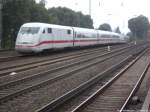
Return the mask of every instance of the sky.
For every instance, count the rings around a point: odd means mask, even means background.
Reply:
[[[94,28],[98,28],[100,24],[107,23],[109,23],[111,26],[113,30],[114,30],[118,25],[121,31],[121,32],[125,33],[129,32],[128,25],[128,20],[134,17],[136,17],[140,15],[143,15],[149,18],[150,18],[150,1],[148,0],[91,0],[91,18],[93,19],[94,24]],[[80,11],[84,14],[89,14],[89,2],[90,0],[46,0],[46,8],[57,7],[61,6],[62,7],[66,7],[71,9],[75,11]],[[40,0],[36,0],[38,1]]]

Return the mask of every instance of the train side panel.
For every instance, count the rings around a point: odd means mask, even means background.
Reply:
[[[27,23],[22,26],[17,38],[16,43],[16,50],[20,52],[40,52],[44,50],[51,49],[64,48],[68,47],[85,46],[100,44],[118,43],[122,43],[126,41],[125,40],[123,36],[119,34],[111,32],[106,31],[102,31],[93,29],[81,28],[77,27],[73,27],[57,25],[42,23]],[[22,28],[23,26],[23,30]]]
[[[73,27],[74,31],[74,46],[86,46],[98,44],[97,37],[97,32],[95,30],[91,29],[87,29],[81,28]]]
[[[118,34],[113,32],[103,31],[98,30],[97,33],[98,31],[98,43],[100,44],[104,44],[117,43],[122,43],[124,40],[122,35]],[[122,38],[121,39],[121,37],[122,37]]]
[[[43,43],[43,42],[46,44],[42,44],[41,47],[40,45],[41,49],[45,50],[46,49],[52,49],[59,48],[72,47],[73,45],[73,33],[72,28],[68,27],[60,27],[52,25],[48,25],[50,26],[47,26],[43,28],[43,32],[41,34],[40,42]]]
[[[65,29],[58,29],[54,28],[53,31],[54,31],[53,38],[53,48],[59,48],[72,47],[73,45],[73,32],[71,28]]]

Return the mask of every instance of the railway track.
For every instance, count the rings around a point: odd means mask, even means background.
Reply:
[[[78,65],[82,63],[82,64],[85,63],[90,62],[88,61],[93,61],[94,59],[101,58],[104,56],[106,56],[108,57],[106,57],[99,61],[93,62],[91,63],[76,69],[77,70],[83,69],[91,66],[98,63],[103,62],[106,60],[111,58],[115,56],[125,52],[125,51],[121,52],[115,54],[111,56],[107,56],[108,55],[102,54],[104,55],[98,55],[93,57],[87,58],[81,61],[79,60],[80,61],[76,61],[72,63],[69,62],[69,63],[62,66],[55,67],[54,66],[52,70],[52,68],[46,71],[32,75],[25,77],[21,79],[14,81],[12,81],[8,82],[7,80],[7,83],[0,85],[0,88],[5,86],[13,85],[17,83],[22,82],[33,79],[34,78],[38,78],[45,75],[46,74],[56,72],[56,71],[71,67]],[[109,55],[109,53],[107,54]]]
[[[0,49],[0,52],[12,51],[14,49]]]
[[[12,50],[4,50],[0,51],[0,62],[5,62],[14,60],[18,60],[24,58],[26,58],[28,56],[36,56],[33,54],[25,54],[23,55],[19,54],[16,52]],[[59,51],[59,49],[58,52],[57,51],[47,52],[48,53],[44,53],[43,52],[44,56],[47,55],[51,54],[50,55],[58,53],[59,52],[60,54],[66,52],[67,54],[68,50]],[[90,49],[92,48],[88,49],[80,49],[81,53],[82,51],[86,53],[89,49],[89,51],[95,50],[95,48]],[[102,47],[100,48],[98,49],[100,50],[106,50],[107,47]],[[75,48],[74,50],[72,49],[74,52],[77,52],[80,50],[75,51],[77,50]],[[124,45],[118,45],[118,46],[122,47],[120,46],[126,46]],[[112,48],[116,46],[111,46]],[[42,55],[41,53],[40,55]]]
[[[18,58],[23,56],[19,54],[13,50],[0,50],[0,62],[4,62],[14,60],[20,59]]]
[[[12,61],[17,60],[15,61],[31,58],[33,58],[33,60],[32,59],[29,63],[28,61],[29,65],[34,60],[36,60],[36,55],[34,54],[26,54],[22,55],[17,53],[13,51],[13,52],[6,53],[4,52],[5,53],[0,53],[0,62],[5,62]],[[42,56],[40,56],[41,58],[45,57],[46,54],[47,58],[50,54],[52,58],[53,56],[55,57],[54,55],[56,55],[56,57],[61,58],[62,57],[57,55],[59,55],[66,56],[70,54],[70,57],[72,55],[76,55],[76,53],[83,53],[81,52],[85,53],[89,51],[90,53],[90,51],[93,52],[91,51],[99,48],[95,47],[94,48],[86,49],[79,49],[81,50],[74,49],[72,54],[72,51],[65,50],[61,51],[57,50],[59,51],[54,51],[47,53],[39,54]],[[123,45],[117,45],[111,46],[111,49],[118,48],[116,47],[120,48],[118,47],[128,46],[125,44],[121,44]],[[100,50],[107,50],[107,47],[102,47],[100,48],[98,49]],[[46,59],[44,59],[42,60],[40,59],[38,60],[37,61],[37,62],[41,60],[42,61],[46,61]],[[131,45],[133,44],[129,44],[127,45]],[[69,51],[71,52],[69,54]],[[1,67],[4,68],[6,67]],[[25,62],[24,64],[26,64]],[[20,65],[19,63],[18,65]],[[13,66],[12,64],[11,66]],[[48,58],[47,59],[48,61]]]
[[[149,101],[150,96],[149,98],[150,93],[149,95],[150,91],[149,92],[150,86],[149,87],[150,78],[150,74],[149,76],[150,72],[150,69],[148,69],[147,73],[146,73],[144,78],[141,84],[139,89],[137,91],[128,105],[127,104],[126,110],[132,110],[137,111],[141,110],[141,112],[143,111],[147,111],[148,112],[148,110],[150,110],[149,102],[150,100]],[[133,99],[137,98],[137,100],[133,100]]]
[[[27,56],[35,56],[34,54],[24,54],[24,55],[18,54],[18,53],[14,54],[11,51],[8,50],[2,50],[2,51],[0,51],[1,54],[0,54],[0,62],[7,62],[7,61],[10,61],[13,60],[14,61],[14,60],[19,60],[19,59],[27,58]],[[44,56],[49,54],[49,53],[44,53]],[[105,49],[105,47],[99,49],[104,50]],[[83,52],[86,52],[86,50],[83,50]],[[50,53],[53,54],[54,52]],[[9,52],[8,51],[9,51]],[[13,52],[14,52],[14,51]],[[2,53],[1,52],[2,52]],[[29,57],[30,58],[30,57]],[[43,60],[44,61],[44,60]]]
[[[101,49],[89,50],[91,51],[87,50],[89,51],[80,52],[76,54],[73,53],[73,54],[62,57],[62,56],[55,57],[50,59],[51,58],[48,58],[37,61],[27,63],[14,65],[6,67],[1,67],[0,70],[0,77],[7,76],[12,72],[18,72],[27,70],[32,69],[37,67],[42,66],[53,64],[62,62],[63,61],[71,60],[72,59],[76,59],[82,57],[86,57],[84,56],[91,55],[96,53],[105,52],[97,57],[99,57],[104,56],[108,54],[112,54],[111,53],[116,51],[116,50],[120,51],[124,49],[126,49],[130,47],[132,47],[134,46],[129,46],[129,47],[125,47],[114,50],[110,52],[109,52],[105,49],[106,50],[99,48]]]
[[[12,49],[8,49],[6,50],[0,50],[0,62],[5,62],[10,61],[14,60],[12,61],[16,60],[20,60],[24,58],[27,58],[28,55],[30,59],[30,56],[34,56],[34,54],[25,54],[23,55],[19,54]],[[126,45],[124,44],[122,45],[115,45],[110,47],[112,48],[116,46],[120,47],[119,46],[121,47]],[[85,49],[81,49],[81,51],[85,52],[86,50]],[[103,50],[101,49],[106,49],[106,47],[103,47],[99,49]],[[55,52],[51,52],[50,54],[57,54]],[[44,52],[44,55],[48,55],[50,53],[45,54]],[[76,49],[72,50],[75,52],[76,52]],[[66,50],[62,52],[66,52],[66,54],[68,50],[66,51]],[[132,45],[132,43],[127,44],[130,45]],[[62,53],[60,51],[57,52]],[[92,52],[93,47],[91,50]]]
[[[118,50],[113,53],[115,54],[111,54],[111,55],[104,58],[98,61],[97,60],[93,62],[94,59],[102,57],[104,55],[96,56],[91,58],[76,62],[70,64],[70,63],[66,65],[52,69],[50,69],[50,70],[35,74],[31,75],[32,76],[25,77],[21,79],[13,81],[8,82],[4,84],[0,85],[0,89],[6,88],[10,90],[10,89],[12,90],[11,88],[7,88],[10,86],[19,85],[23,82],[23,83],[27,82],[28,86],[29,84],[27,81],[32,81],[32,84],[30,85],[34,85],[33,87],[29,87],[22,90],[25,91],[29,91],[31,89],[32,91],[32,89],[46,84],[54,81],[61,80],[59,79],[64,78],[83,69],[87,69],[87,68],[92,66],[98,63],[104,62],[105,61],[109,59],[125,52],[127,52],[126,50],[124,51],[119,52],[120,50],[118,52]],[[74,66],[72,67],[77,66],[78,66],[82,63],[86,63],[87,61],[88,63],[84,65],[71,70],[68,72],[64,74],[58,75],[53,78],[50,78],[54,76],[52,75],[43,79],[45,80],[43,81],[35,81],[39,83],[37,84],[33,84],[33,80],[37,80],[39,77],[40,79],[41,80],[41,78],[50,74],[50,73],[54,73],[60,71],[61,74],[63,68],[64,69]],[[4,97],[0,99],[0,102],[3,101],[2,99],[6,100],[8,98]],[[16,92],[19,89],[18,88],[15,90]],[[18,91],[18,95],[20,92],[21,94],[21,91]],[[92,61],[90,64],[89,61]],[[6,97],[10,96],[10,95],[6,95],[8,96]],[[17,94],[16,94],[17,92],[15,94],[16,96]],[[22,88],[24,87],[19,87]],[[12,96],[13,96],[15,95],[11,95]]]
[[[18,96],[23,94],[26,93],[27,93],[34,90],[35,89],[42,87],[48,84],[48,83],[52,83],[52,80],[51,78],[50,80],[45,81],[41,83],[40,81],[40,84],[33,85],[33,84],[32,82],[32,86],[31,86],[27,88],[22,89],[24,90],[17,91],[14,93],[12,93],[9,91],[11,94],[8,94],[8,92],[6,96],[2,96],[0,102],[2,103],[15,97],[19,97]],[[9,89],[11,88],[9,88],[11,84],[6,86],[5,87],[3,86],[1,86],[1,89],[5,88],[6,87],[7,87],[7,89],[11,90]],[[74,73],[74,71],[69,71],[71,72],[67,74],[71,74],[70,75]],[[61,77],[57,78],[55,77],[55,80],[53,80],[54,81],[56,81],[56,79],[59,80],[57,79],[61,79]],[[82,68],[85,68],[86,68],[90,65],[87,65]],[[3,92],[1,90],[1,93],[6,93],[6,92],[7,91],[3,91]],[[96,63],[92,63],[93,66],[95,64],[99,62],[94,62]],[[79,68],[75,70],[79,70],[78,69],[80,70],[82,69],[80,68]],[[23,83],[25,81],[24,79]],[[124,52],[119,52],[122,53]],[[28,82],[27,84],[29,84]],[[107,58],[108,60],[108,57]]]
[[[76,112],[83,111],[83,112],[94,111],[96,110],[105,112],[105,111],[109,112],[113,112],[120,111],[118,112],[129,111],[135,111],[133,110],[126,110],[127,105],[128,105],[131,100],[132,97],[138,89],[148,69],[149,69],[150,63],[149,61],[150,57],[144,57],[144,53],[143,56],[141,55],[143,57],[138,57],[127,66],[120,72],[97,91],[88,98],[81,104],[72,111],[72,112]],[[95,101],[92,101],[94,99]],[[91,100],[92,102],[90,102]],[[87,107],[84,107],[85,106]]]
[[[12,56],[8,56],[6,57],[2,56],[4,57],[0,57],[0,62],[4,62],[13,60],[17,60],[23,57],[26,57],[22,55],[17,54],[19,55]]]
[[[110,53],[105,53],[101,55],[100,53],[100,55],[98,54],[99,55],[93,54],[97,56],[87,58],[83,57],[84,58],[86,59],[82,59],[82,61],[79,60],[77,61],[78,60],[74,61],[74,59],[71,63],[69,60],[68,65],[65,61],[65,66],[63,62],[60,66],[60,61],[59,64],[57,66],[53,67],[56,63],[51,65],[48,69],[47,67],[48,70],[45,70],[41,69],[43,70],[39,73],[37,73],[33,74],[33,73],[26,76],[24,75],[26,74],[20,74],[24,76],[23,77],[19,77],[15,76],[14,79],[12,79],[13,77],[9,75],[5,76],[0,78],[0,88],[3,87],[17,84],[25,81],[32,80],[34,77],[35,79],[40,77],[42,76],[46,76],[46,74],[53,73],[57,72],[56,71],[71,67],[80,65],[81,63],[83,63],[81,64],[86,63],[90,61],[94,61],[92,60],[99,58],[104,58],[101,60],[97,62],[91,63],[81,67],[82,68],[78,68],[75,70],[79,70],[83,68],[89,67],[97,63],[103,62],[104,61],[117,55],[117,54],[112,55],[113,56],[109,56],[105,58],[102,57],[109,55],[111,55]],[[115,51],[111,53],[119,52],[118,51],[118,50]],[[12,80],[4,80],[8,78],[9,78]],[[123,50],[122,54],[124,52]]]
[[[48,104],[37,110],[36,112],[42,112],[55,111],[59,112],[59,111],[63,112],[67,111],[68,112],[95,112],[117,112],[117,111],[121,112],[125,111],[129,111],[131,110],[125,110],[131,100],[132,96],[135,94],[139,87],[148,69],[149,69],[150,63],[149,61],[150,57],[145,56],[145,54],[149,54],[150,50],[146,53],[146,51],[141,54],[120,71],[113,77],[109,78],[104,81],[99,81],[98,77],[96,77],[90,80],[94,80],[96,81],[91,83],[92,84],[96,82],[98,82],[96,84],[92,86],[87,84],[91,84],[88,82],[87,82],[79,87],[76,88],[76,90],[71,91]],[[98,75],[101,76],[102,74]],[[77,98],[74,97],[76,96]]]

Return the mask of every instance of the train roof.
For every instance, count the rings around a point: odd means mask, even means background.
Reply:
[[[69,26],[64,26],[51,24],[43,23],[36,22],[38,23],[35,22],[31,22],[33,23],[26,23],[21,26],[24,27],[47,27],[56,28],[60,29],[58,28],[63,29],[73,29]]]
[[[77,27],[73,27],[74,31],[81,32],[91,32],[95,33],[97,32],[93,29],[83,28]]]
[[[116,35],[120,36],[121,35],[113,32],[99,30],[84,28],[76,27],[66,26],[51,24],[36,22],[32,22],[30,23],[26,23],[21,26],[24,27],[47,27],[61,29],[70,29],[70,30],[74,29],[75,31],[82,32],[93,32],[93,33],[97,31],[99,32],[97,33],[103,34],[112,35]]]
[[[101,30],[97,30],[98,32],[98,33],[102,34],[113,35],[117,36],[121,36],[122,35],[114,32],[105,31]]]
[[[111,34],[110,35],[115,34],[112,32],[100,30],[96,30],[99,32],[97,33],[104,34],[109,34],[107,35]]]
[[[47,27],[56,28],[60,29],[58,28],[63,29],[74,29],[76,31],[80,31],[85,32],[83,31],[90,32],[95,32],[95,30],[93,29],[83,28],[77,27],[65,26],[52,24],[42,23],[36,22],[32,22],[30,23],[26,23],[21,26],[24,27]]]

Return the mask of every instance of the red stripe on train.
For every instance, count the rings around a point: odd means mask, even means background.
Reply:
[[[24,45],[16,45],[16,47],[34,47],[39,46],[43,44],[49,44],[62,43],[67,43],[80,42],[94,42],[98,40],[55,40],[53,41],[43,41],[37,44],[32,46]]]

